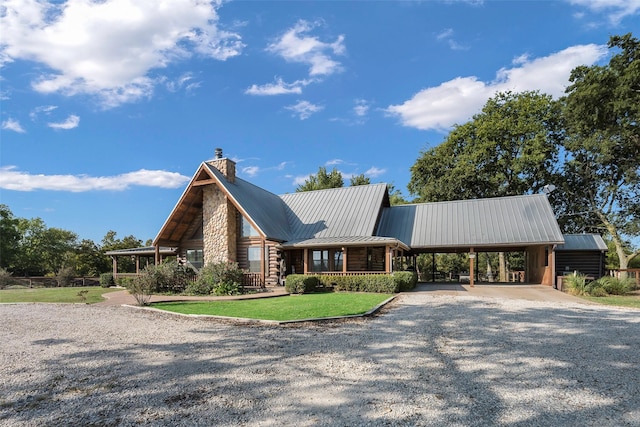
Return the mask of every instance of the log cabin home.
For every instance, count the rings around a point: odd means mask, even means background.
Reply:
[[[117,256],[136,256],[138,270],[141,257],[149,257],[146,262],[160,262],[168,255],[176,256],[179,262],[192,266],[196,270],[208,263],[232,261],[245,271],[245,284],[264,286],[281,286],[289,274],[355,275],[390,273],[411,263],[410,259],[421,253],[469,253],[469,271],[474,271],[474,259],[477,252],[522,251],[527,255],[523,281],[554,286],[556,273],[555,248],[565,242],[547,197],[543,194],[390,206],[388,188],[385,183],[276,195],[236,176],[236,164],[217,148],[214,158],[201,164],[163,225],[150,248],[138,248],[137,252],[115,251],[108,253],[114,260],[114,274],[117,275]]]

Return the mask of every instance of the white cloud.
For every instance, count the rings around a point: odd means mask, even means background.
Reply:
[[[609,21],[612,25],[618,25],[625,17],[634,15],[640,12],[640,0],[567,0],[569,3],[587,8],[593,12],[607,14]]]
[[[421,90],[410,99],[399,105],[390,105],[385,111],[390,115],[399,117],[401,122],[405,126],[426,130],[430,129],[445,130],[457,123],[465,122],[480,110],[487,100],[498,92],[507,91],[520,92],[530,90],[538,90],[558,98],[564,93],[572,69],[580,65],[591,65],[606,55],[607,50],[606,46],[592,44],[573,46],[548,56],[531,60],[524,56],[519,56],[515,61],[517,67],[499,69],[493,82],[482,82],[475,76],[459,77],[436,86]]]
[[[167,89],[171,92],[176,92],[184,88],[185,92],[189,92],[199,87],[200,87],[201,82],[193,82],[194,77],[192,73],[188,72],[183,74],[174,80],[168,80],[167,78],[166,85]]]
[[[369,110],[370,106],[368,101],[361,99],[357,99],[359,100],[355,100],[354,112],[356,116],[361,117],[362,117],[366,116]]]
[[[452,50],[468,50],[468,47],[462,45],[453,39],[454,29],[449,28],[445,30],[435,36],[438,41],[446,41],[449,46]]]
[[[79,116],[75,115],[70,115],[64,122],[54,123],[50,123],[46,124],[51,128],[56,129],[69,130],[78,127],[80,120]]]
[[[21,125],[18,120],[12,119],[13,118],[8,118],[8,119],[2,122],[1,128],[5,130],[8,130],[13,131],[19,133],[26,133],[26,131]]]
[[[254,84],[245,90],[245,94],[262,96],[266,96],[288,94],[302,94],[302,87],[307,86],[314,81],[310,79],[297,80],[292,83],[286,83],[279,77],[275,79],[274,83],[270,83],[263,85],[258,85]]]
[[[242,172],[250,177],[254,177],[262,170],[257,166],[250,166],[242,168]]]
[[[325,166],[333,166],[346,163],[343,161],[345,160],[338,159],[334,159],[327,161],[325,164]]]
[[[58,108],[57,106],[49,105],[45,106],[40,106],[35,108],[31,111],[29,115],[32,120],[36,120],[39,115],[42,114],[49,115],[50,112],[53,111]]]
[[[330,55],[341,55],[345,53],[344,39],[343,35],[338,36],[335,41],[329,43],[320,41],[317,37],[306,35],[319,24],[300,20],[278,40],[267,47],[268,51],[275,53],[290,62],[303,63],[309,65],[309,74],[312,76],[329,75],[342,70],[341,64],[337,61]]]
[[[101,190],[122,191],[134,186],[140,186],[166,188],[179,188],[191,179],[178,173],[157,170],[141,170],[114,176],[100,177],[92,177],[84,175],[45,175],[39,174],[35,175],[24,172],[18,171],[15,166],[0,167],[0,188],[7,190],[22,191],[45,190],[58,191],[81,192]]]
[[[374,178],[375,178],[386,173],[386,169],[381,169],[374,166],[374,167],[369,168],[364,174],[369,177]]]
[[[325,108],[322,106],[313,104],[307,101],[299,101],[298,103],[284,107],[287,109],[294,112],[294,115],[296,115],[301,119],[299,120],[304,120],[308,118],[313,114],[323,110]]]
[[[133,1],[129,0],[70,0],[62,3],[37,0],[4,0],[0,25],[3,29],[3,40],[0,49],[0,61],[5,63],[17,60],[33,61],[48,67],[49,71],[38,76],[32,83],[34,89],[43,93],[59,92],[67,95],[88,94],[97,96],[106,108],[150,96],[159,80],[151,76],[151,71],[161,69],[171,63],[197,54],[222,61],[239,54],[243,46],[238,34],[221,30],[217,26],[218,16],[216,10],[221,3],[202,0]]]

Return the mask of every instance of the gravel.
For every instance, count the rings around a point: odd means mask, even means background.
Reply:
[[[53,426],[68,425],[99,426],[161,425],[180,426],[282,426],[379,426],[640,426],[640,310],[577,304],[418,294],[403,295],[373,318],[291,326],[241,324],[198,318],[189,318],[124,307],[80,305],[0,304],[0,426]]]

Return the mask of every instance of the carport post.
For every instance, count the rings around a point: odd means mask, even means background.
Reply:
[[[469,259],[469,268],[470,266],[469,273],[470,287],[474,287],[474,275],[475,277],[474,271],[475,273],[474,266],[474,262],[476,255],[474,251],[473,247],[470,248]]]

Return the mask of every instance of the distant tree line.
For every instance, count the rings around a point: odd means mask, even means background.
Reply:
[[[122,239],[116,238],[117,234],[114,230],[107,232],[100,244],[88,239],[79,240],[77,234],[71,231],[47,226],[41,218],[30,219],[15,217],[8,206],[0,204],[0,268],[7,270],[17,277],[28,276],[52,276],[57,275],[64,269],[68,269],[75,277],[97,277],[102,273],[112,271],[112,259],[104,253],[111,250],[141,247],[143,241],[133,236],[127,236]],[[120,264],[130,262],[133,266],[133,261],[121,260]],[[127,269],[127,265],[121,265],[122,269]]]

